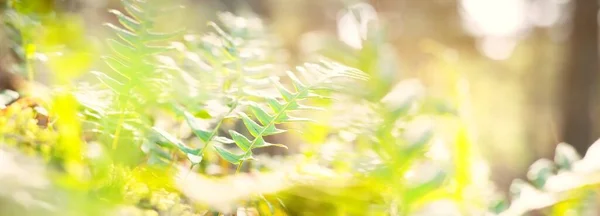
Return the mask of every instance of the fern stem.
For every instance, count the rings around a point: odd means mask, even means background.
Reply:
[[[212,140],[215,135],[216,137],[216,133],[222,124],[222,123],[224,119],[221,119],[215,127],[211,133],[208,139],[207,140],[206,144],[203,149],[202,148],[198,155],[202,156],[206,148],[207,149],[209,147],[210,143]]]
[[[113,136],[113,141],[111,146],[112,150],[116,150],[118,143],[118,139],[120,135],[121,129],[124,122],[125,116],[125,110],[124,103],[125,105],[128,101],[128,98],[121,106],[119,117],[119,120],[115,130],[115,132]]]
[[[237,99],[224,117],[219,120],[219,121],[211,133],[208,139],[207,138],[207,142],[203,149],[200,150],[199,155],[202,156],[204,152],[209,146],[210,143],[215,136],[216,136],[217,132],[221,126],[226,116],[230,115],[235,109],[237,107],[238,101]]]
[[[240,172],[244,162],[244,160],[242,160],[238,166],[237,166],[235,174],[238,174]]]

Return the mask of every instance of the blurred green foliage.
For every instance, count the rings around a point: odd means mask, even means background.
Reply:
[[[452,62],[446,62],[453,87],[445,101],[431,96],[420,80],[403,76],[383,35],[384,23],[374,18],[368,25],[368,35],[360,38],[361,48],[333,42],[306,57],[310,61],[292,69],[281,56],[282,47],[258,17],[238,17],[230,13],[218,13],[219,20],[209,23],[210,30],[201,34],[194,33],[183,26],[173,33],[162,33],[159,18],[184,11],[173,1],[122,0],[123,11],[111,10],[118,23],[106,24],[110,36],[102,47],[94,46],[77,16],[55,13],[50,2],[9,1],[5,14],[12,24],[14,47],[27,60],[21,63],[30,78],[37,74],[32,65],[42,61],[54,78],[48,86],[48,103],[34,106],[13,102],[29,93],[6,91],[0,93],[0,155],[0,164],[7,172],[1,171],[0,214],[5,215],[78,215],[437,215],[519,215],[536,209],[559,216],[575,210],[577,215],[593,214],[594,186],[598,184],[598,144],[593,145],[582,160],[568,144],[559,144],[554,161],[541,160],[533,164],[528,175],[531,184],[518,179],[512,184],[510,205],[493,187],[485,164],[475,152],[464,109],[468,107],[467,92],[461,89],[461,74],[453,70]],[[31,175],[43,182],[9,182],[20,175]],[[290,148],[289,152],[279,156],[267,150],[281,147]],[[19,183],[28,184],[18,191],[5,190]],[[40,114],[50,118],[41,123]],[[36,15],[53,14],[42,19]],[[32,164],[15,162],[25,159]],[[429,48],[437,50],[433,42]]]

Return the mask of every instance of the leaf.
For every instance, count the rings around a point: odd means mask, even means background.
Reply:
[[[446,179],[447,174],[445,172],[441,171],[437,172],[435,176],[431,179],[425,182],[414,187],[408,188],[404,196],[407,202],[409,203],[422,197],[427,195],[440,187]]]
[[[144,17],[144,12],[135,5],[129,1],[123,0],[122,0],[122,4],[123,4],[125,9],[129,15],[130,15],[137,20],[142,20]]]
[[[148,165],[155,166],[167,166],[169,163],[169,159],[166,159],[159,156],[155,154],[150,154],[148,160]]]
[[[142,48],[141,49],[142,53],[143,53],[146,55],[152,55],[161,53],[172,50],[172,47],[166,46],[152,46],[146,45]]]
[[[277,119],[276,123],[291,122],[309,122],[316,123],[316,121],[312,119],[306,118],[295,117],[287,115],[281,115],[280,118]]]
[[[506,199],[499,197],[494,197],[490,203],[489,209],[492,213],[497,214],[499,214],[507,209],[508,209],[509,205],[508,201]]]
[[[185,153],[197,155],[202,150],[200,149],[192,149],[188,147],[182,142],[178,139],[174,137],[165,131],[164,131],[161,129],[154,127],[152,129],[164,138],[170,143],[174,145],[178,148]]]
[[[233,40],[229,34],[228,34],[221,28],[215,23],[214,22],[210,22],[209,21],[208,26],[213,28],[221,38],[226,40],[227,42],[232,43]]]
[[[307,88],[306,85],[301,82],[292,72],[288,71],[287,72],[288,77],[292,80],[292,81],[297,91],[300,92],[304,91]]]
[[[277,129],[273,124],[269,124],[267,128],[264,127],[259,125],[245,114],[241,113],[242,121],[243,119],[244,124],[250,133],[255,137],[265,136],[277,134],[285,132],[285,130]]]
[[[153,154],[165,159],[170,160],[172,160],[172,158],[170,154],[162,149],[158,148],[157,149],[156,147],[151,149],[151,154]]]
[[[274,118],[271,116],[264,110],[259,106],[256,104],[252,104],[251,103],[250,108],[255,115],[255,116],[259,121],[261,124],[266,125]]]
[[[528,188],[526,187],[531,187],[529,184],[521,179],[514,179],[511,183],[510,188],[509,186],[509,191],[512,199],[514,200],[519,198],[524,189]]]
[[[239,164],[244,158],[244,154],[236,154],[232,153],[225,149],[221,147],[217,146],[213,146],[217,153],[225,160],[233,164]]]
[[[137,55],[135,48],[129,46],[117,41],[112,39],[108,39],[107,42],[108,42],[108,46],[120,57],[126,60],[132,61]]]
[[[321,60],[320,63],[331,70],[335,70],[335,73],[331,75],[340,76],[342,76],[351,78],[359,80],[369,80],[370,76],[362,71],[358,69],[350,67],[343,65],[340,63],[328,60]]]
[[[283,105],[281,105],[277,99],[273,98],[268,98],[267,101],[270,107],[275,113],[279,113],[283,109]]]
[[[182,30],[178,30],[178,31],[170,33],[164,33],[148,32],[144,38],[147,41],[163,41],[167,40],[180,36],[184,31]]]
[[[188,125],[192,130],[196,136],[206,143],[210,140],[212,133],[203,129],[202,128],[199,121],[190,113],[186,111],[183,111],[184,117],[185,118]]]
[[[538,188],[542,188],[545,184],[549,177],[553,176],[553,171],[554,169],[552,161],[551,161],[547,159],[540,159],[533,163],[530,167],[527,173],[528,178],[533,184],[535,186]]]
[[[219,136],[215,136],[217,137],[213,138],[214,141],[225,144],[233,144],[234,142],[234,140],[228,139],[230,138]]]
[[[570,170],[575,162],[581,160],[581,157],[574,148],[570,145],[566,143],[559,143],[556,148],[555,154],[554,161],[559,168],[562,169]]]
[[[256,138],[254,145],[253,144],[252,149],[267,147],[273,146],[285,148],[287,149],[288,147],[282,144],[274,144],[266,142],[265,141],[263,137],[258,137],[260,138]]]
[[[409,145],[409,149],[421,149],[425,147],[427,143],[431,142],[430,141],[433,137],[434,133],[432,129],[426,129],[425,131],[421,132],[421,134],[417,137],[414,139],[407,139],[411,141],[411,142]]]
[[[294,108],[299,110],[316,111],[327,111],[323,108],[314,106],[302,105],[298,105]]]
[[[243,135],[235,131],[231,130],[229,130],[229,132],[233,140],[237,146],[245,152],[246,152],[250,149],[251,141]]]
[[[121,24],[128,29],[135,32],[139,30],[141,25],[139,22],[132,18],[124,14],[117,10],[109,10],[109,12],[117,16],[118,19]]]
[[[335,98],[328,96],[326,96],[312,92],[309,92],[306,97],[306,98],[310,98],[324,100],[335,100]]]
[[[255,137],[262,136],[262,135],[264,128],[249,118],[246,114],[242,113],[240,113],[241,116],[244,124],[250,133]]]
[[[125,76],[126,72],[131,68],[122,62],[115,58],[107,56],[103,57],[103,58],[106,64],[114,71],[118,73],[122,76],[128,79],[130,79],[129,77]]]
[[[281,95],[285,101],[289,102],[293,100],[294,95],[290,92],[284,87],[283,88],[282,84],[278,82],[280,81],[273,80],[273,82],[276,87]]]
[[[124,84],[116,80],[109,76],[104,73],[97,71],[92,71],[91,73],[95,75],[99,80],[116,93],[123,93]]]
[[[130,45],[134,47],[137,47],[138,36],[134,33],[127,30],[121,28],[110,23],[106,23],[105,25],[113,30],[118,36],[120,38],[124,41]]]

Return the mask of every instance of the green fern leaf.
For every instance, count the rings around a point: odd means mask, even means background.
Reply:
[[[293,101],[293,94],[284,87],[283,86],[279,81],[275,80],[273,80],[273,83],[283,98],[284,100],[288,102]]]
[[[214,141],[225,144],[231,144],[235,143],[234,140],[224,137],[220,136],[215,136],[213,139]]]
[[[156,132],[168,141],[168,142],[176,147],[182,151],[187,154],[191,154],[196,155],[202,150],[201,148],[197,149],[193,149],[189,147],[186,146],[183,142],[176,138],[171,135],[165,131],[161,129],[157,128],[153,128],[154,131]]]
[[[163,53],[172,50],[172,47],[166,46],[145,46],[142,48],[140,48],[140,51],[143,52],[143,55],[153,55]]]
[[[117,16],[118,19],[121,24],[125,27],[131,31],[138,31],[141,29],[141,25],[139,22],[132,18],[124,14],[117,10],[109,10],[109,12]]]
[[[284,103],[282,103],[276,99],[272,98],[264,98],[274,114],[270,114],[259,106],[253,103],[249,107],[259,124],[243,113],[239,114],[247,129],[254,138],[253,140],[248,139],[236,132],[230,132],[237,144],[244,152],[244,156],[252,156],[252,149],[273,145],[265,142],[263,137],[284,132],[286,131],[279,129],[274,125],[294,121],[310,121],[310,119],[290,117],[287,112],[298,110],[321,109],[321,108],[299,104],[300,101],[319,95],[317,90],[337,90],[336,83],[331,80],[335,78],[346,78],[362,80],[368,78],[365,74],[358,70],[344,67],[331,63],[324,63],[320,65],[310,64],[306,64],[306,67],[314,70],[321,77],[317,81],[309,84],[303,83],[293,72],[287,72],[288,77],[292,80],[295,90],[294,92],[287,89],[275,78],[272,79],[273,84],[279,93]],[[305,75],[305,77],[309,77],[307,68],[299,68]],[[238,171],[243,162],[241,160]],[[279,146],[285,147],[282,145],[274,145]]]
[[[115,32],[119,38],[120,38],[125,42],[131,46],[135,47],[138,46],[138,35],[137,35],[134,33],[127,30],[121,28],[115,25],[109,23],[105,24],[105,25]]]
[[[306,89],[306,85],[299,80],[292,72],[288,71],[287,72],[288,77],[292,80],[293,84],[296,89],[296,91],[301,92],[305,92],[304,90]]]
[[[96,120],[100,123],[102,129],[97,130],[103,132],[105,136],[113,141],[113,149],[120,142],[126,143],[123,136],[136,136],[134,140],[142,140],[143,134],[152,131],[147,125],[131,125],[130,120],[144,118],[144,123],[149,123],[148,116],[141,114],[134,117],[127,117],[127,112],[142,112],[146,111],[148,103],[161,103],[165,100],[158,100],[164,97],[169,92],[163,90],[170,83],[171,71],[167,70],[155,57],[159,54],[169,51],[173,48],[159,43],[167,41],[182,33],[182,31],[171,33],[153,32],[154,23],[152,14],[161,13],[162,7],[152,2],[132,0],[121,0],[126,12],[112,10],[108,11],[115,16],[121,25],[109,24],[104,24],[117,36],[113,39],[108,39],[106,42],[111,54],[102,58],[112,71],[104,72],[94,72],[97,78],[109,89],[114,93],[111,101],[117,115],[105,116]],[[198,149],[188,149],[181,143],[170,140],[176,146],[187,154],[195,154],[199,153]],[[201,158],[191,156],[190,160],[197,161]]]
[[[112,39],[108,39],[107,41],[109,48],[111,48],[115,54],[119,57],[125,60],[132,61],[137,55],[135,48],[129,46],[117,41]]]
[[[209,143],[207,142],[211,139],[212,132],[204,130],[200,125],[200,124],[196,118],[190,113],[186,111],[184,111],[184,118],[185,118],[188,125],[192,129],[193,133],[205,143]]]
[[[214,148],[216,151],[220,156],[220,157],[229,162],[233,164],[238,164],[245,160],[251,159],[251,157],[244,156],[246,155],[244,154],[235,154],[221,147],[215,146],[214,147]]]
[[[276,100],[278,99],[272,98],[267,98],[267,102],[272,110],[274,111],[272,112],[278,113],[282,111],[283,109],[283,105],[279,103],[280,102]]]
[[[265,125],[269,123],[269,122],[273,117],[270,115],[264,110],[256,104],[253,104],[249,106],[257,119],[258,119],[261,124]]]
[[[251,141],[243,135],[235,131],[231,130],[229,132],[233,140],[238,147],[244,151],[248,151],[249,150],[251,145]]]
[[[140,8],[132,3],[131,1],[122,0],[122,3],[126,12],[130,15],[136,20],[144,20],[145,18],[144,14]]]
[[[259,137],[273,135],[285,132],[285,130],[278,129],[274,126],[273,121],[272,121],[264,126],[262,126],[258,124],[245,114],[244,113],[240,113],[240,115],[244,124],[249,131],[253,136],[257,138]]]
[[[110,89],[116,93],[118,93],[122,92],[124,85],[124,84],[116,80],[102,72],[92,71],[92,74],[96,75],[97,78]]]
[[[147,32],[146,35],[146,40],[150,42],[157,41],[163,41],[175,38],[176,37],[181,36],[184,31],[182,30],[177,31],[172,33],[165,33]]]
[[[120,72],[122,71],[126,71],[130,69],[131,68],[121,61],[115,58],[108,56],[104,56],[106,57],[102,57],[102,58],[109,67],[114,71],[120,75],[127,79],[131,79],[125,75]]]

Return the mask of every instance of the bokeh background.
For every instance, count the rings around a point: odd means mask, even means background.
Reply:
[[[255,15],[263,19],[271,31],[279,37],[285,48],[285,57],[292,65],[301,62],[308,53],[332,50],[355,52],[365,49],[363,41],[366,34],[374,34],[387,42],[383,53],[377,56],[398,66],[399,70],[387,71],[399,79],[418,78],[426,84],[428,93],[444,98],[454,86],[455,76],[460,78],[460,87],[468,93],[467,113],[464,117],[473,135],[473,141],[482,157],[491,165],[493,180],[502,188],[506,188],[514,178],[523,177],[529,164],[537,159],[552,156],[556,143],[565,142],[574,145],[581,154],[599,137],[598,62],[598,1],[592,0],[344,0],[184,0],[187,13],[168,17],[170,22],[187,22],[200,33],[208,20],[214,20],[217,11],[229,11],[239,14]],[[100,27],[103,22],[116,22],[107,12],[107,8],[120,8],[119,0],[55,0],[55,4],[68,11],[79,13],[84,19],[90,35],[101,36],[106,29]],[[383,24],[382,31],[372,32],[369,23],[371,19]]]

